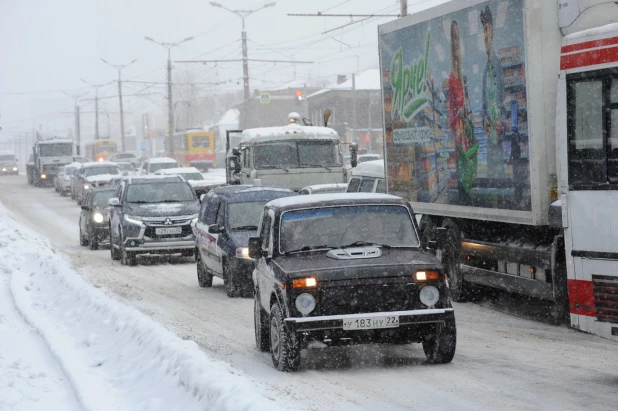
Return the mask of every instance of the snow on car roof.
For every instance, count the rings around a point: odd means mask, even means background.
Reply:
[[[379,178],[385,178],[384,160],[374,160],[372,161],[367,161],[357,165],[352,171],[352,176],[363,176]]]
[[[401,201],[402,199],[393,195],[369,193],[333,193],[329,194],[317,194],[309,196],[297,196],[274,200],[268,203],[269,206],[280,208],[283,207],[310,205],[309,204],[333,202],[351,200],[355,200],[361,202],[370,202],[374,200],[396,200]]]
[[[319,189],[340,188],[347,187],[347,183],[331,183],[327,184],[319,184],[307,186],[302,189],[320,190]]]
[[[177,161],[175,159],[167,157],[157,157],[149,160],[151,164],[164,163],[177,163]]]
[[[175,168],[172,168],[159,170],[155,173],[162,174],[179,174],[198,173],[202,174],[201,173],[197,168],[193,167],[179,167]]]
[[[282,127],[271,127],[248,129],[243,131],[240,143],[259,142],[285,140],[309,139],[326,140],[340,139],[335,130],[326,127],[304,126],[297,124],[290,124]]]
[[[67,168],[79,168],[84,163],[77,162],[73,162],[64,166],[65,170]]]
[[[148,183],[152,182],[151,180],[167,181],[178,182],[186,182],[181,176],[175,175],[158,175],[155,174],[151,175],[134,176],[124,177],[124,179],[129,180],[132,184],[141,183]]]
[[[103,161],[105,162],[96,162],[78,163],[80,164],[85,168],[108,167],[111,166],[116,166],[116,163],[111,162],[107,162]]]

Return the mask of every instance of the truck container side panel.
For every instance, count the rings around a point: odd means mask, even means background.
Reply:
[[[423,15],[381,26],[379,34],[386,137],[385,142],[389,192],[401,196],[414,203],[415,209],[432,214],[430,204],[440,206],[440,215],[455,214],[459,211],[467,217],[533,223],[529,153],[528,76],[536,72],[527,69],[526,17],[524,11],[524,0],[461,1],[447,7],[453,11],[439,15],[434,8]],[[541,124],[540,138],[544,138],[545,124]],[[543,150],[542,161],[547,162]],[[456,10],[460,4],[466,8]]]

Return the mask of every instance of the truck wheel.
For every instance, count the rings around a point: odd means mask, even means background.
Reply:
[[[239,296],[239,292],[238,287],[234,278],[234,274],[229,268],[229,264],[225,259],[223,262],[223,276],[226,293],[229,298],[235,298]]]
[[[268,318],[262,308],[260,302],[259,295],[257,291],[254,300],[254,321],[255,337],[256,347],[262,352],[268,352],[270,349],[270,345],[268,323]]]
[[[111,259],[116,261],[119,260],[120,260],[120,256],[119,252],[114,246],[114,239],[111,226],[110,224],[110,249]]]
[[[276,302],[271,308],[270,319],[270,340],[271,354],[274,367],[283,372],[297,371],[299,369],[301,360],[300,355],[300,341],[296,335],[287,331],[284,324],[284,317],[281,309]]]
[[[455,226],[447,226],[447,236],[445,248],[442,252],[442,263],[448,276],[449,286],[452,299],[457,302],[466,302],[468,298],[469,285],[465,282],[460,269],[461,256],[460,249],[460,230]]]
[[[202,262],[200,254],[197,250],[196,255],[197,262],[196,260],[197,271],[198,283],[200,287],[207,288],[212,287],[213,277],[212,275],[208,273]]]
[[[456,326],[454,320],[447,320],[444,325],[438,325],[435,334],[425,337],[422,343],[423,349],[428,362],[436,364],[443,364],[451,362],[454,356],[456,349]]]

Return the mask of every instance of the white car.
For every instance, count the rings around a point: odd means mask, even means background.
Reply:
[[[180,167],[174,168],[160,169],[153,174],[158,175],[178,175],[183,177],[194,189],[199,198],[201,194],[206,194],[212,187],[220,185],[218,184],[213,185],[211,182],[205,180],[202,174],[197,168],[193,167]]]
[[[139,175],[144,175],[153,174],[159,170],[175,168],[180,168],[179,163],[175,159],[167,157],[159,157],[146,160],[142,165],[139,170]]]
[[[348,185],[345,183],[334,183],[330,184],[320,184],[308,186],[303,188],[299,191],[299,195],[321,194],[332,193],[342,193],[346,191]]]

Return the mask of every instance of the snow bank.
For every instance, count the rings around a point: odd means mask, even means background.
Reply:
[[[277,404],[259,395],[250,379],[226,364],[209,358],[194,342],[182,340],[133,308],[126,307],[84,281],[69,265],[67,261],[44,238],[10,219],[7,211],[0,203],[0,271],[11,276],[10,290],[19,312],[40,334],[68,377],[79,400],[85,409],[98,410],[102,409],[127,410],[139,409],[160,410],[226,410],[275,409]]]

